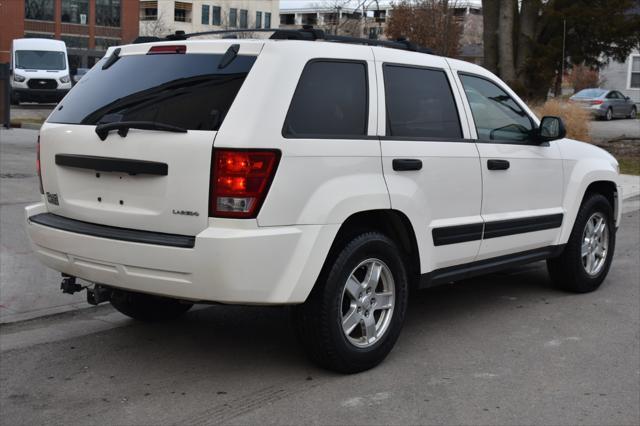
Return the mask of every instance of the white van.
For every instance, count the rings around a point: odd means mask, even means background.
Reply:
[[[66,46],[63,41],[47,39],[27,38],[12,40],[11,63],[12,76],[11,83],[11,104],[16,105],[22,102],[59,102],[71,88],[71,84]]]

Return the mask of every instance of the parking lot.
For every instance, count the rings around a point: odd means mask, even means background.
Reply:
[[[35,132],[26,130],[2,131],[0,196],[1,242],[1,321],[8,322],[0,326],[0,404],[4,424],[173,424],[177,423],[292,424],[309,423],[354,424],[565,424],[634,425],[639,423],[640,377],[640,270],[638,266],[640,233],[639,197],[626,201],[613,267],[601,290],[578,297],[551,289],[544,262],[413,294],[410,301],[408,319],[397,345],[383,365],[364,374],[342,376],[320,370],[310,363],[297,345],[287,308],[203,306],[172,323],[142,324],[129,320],[106,305],[90,309],[81,295],[60,295],[58,275],[37,263],[30,253],[22,226],[22,208],[37,197],[37,179],[33,173]]]

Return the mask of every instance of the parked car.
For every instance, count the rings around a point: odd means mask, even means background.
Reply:
[[[67,93],[71,87],[69,68],[66,45],[63,41],[58,40],[30,38],[12,40],[11,61],[11,74],[12,72],[10,99],[12,105],[17,105],[21,102],[59,102]]]
[[[77,73],[73,74],[72,79],[73,85],[77,84],[81,79],[89,70],[89,68],[77,68],[76,72]]]
[[[637,108],[634,102],[630,98],[615,90],[610,90],[595,88],[589,88],[582,90],[570,97],[570,101],[578,103],[584,108],[593,114],[594,117],[607,120],[608,121],[614,118],[626,118],[635,119],[637,114]]]
[[[323,41],[318,32],[303,29],[317,40],[178,40],[113,47],[50,115],[40,130],[37,159],[43,200],[26,208],[26,226],[36,255],[43,263],[63,273],[62,289],[68,293],[82,289],[76,277],[96,284],[87,290],[90,303],[109,301],[121,313],[140,320],[170,319],[184,313],[195,303],[292,306],[299,337],[309,356],[321,366],[349,374],[375,367],[391,351],[404,323],[410,288],[424,288],[535,261],[546,260],[552,280],[562,289],[583,294],[599,288],[610,268],[621,212],[618,164],[612,156],[597,147],[566,138],[562,120],[551,116],[540,120],[504,82],[482,67],[463,61],[395,48],[405,44],[366,41],[377,46]],[[277,31],[277,38],[290,38],[293,31]]]

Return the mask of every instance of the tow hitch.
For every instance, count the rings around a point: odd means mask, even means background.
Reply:
[[[93,305],[97,305],[101,303],[109,301],[111,296],[112,291],[109,287],[98,284],[94,284],[93,287],[79,285],[81,284],[76,283],[76,277],[65,274],[61,274],[63,278],[60,287],[63,293],[68,294],[73,294],[85,290],[87,291],[87,302]]]

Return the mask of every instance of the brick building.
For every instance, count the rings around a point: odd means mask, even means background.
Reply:
[[[71,70],[80,67],[90,67],[103,56],[107,48],[111,46],[130,42],[138,36],[139,28],[139,0],[0,0],[0,63],[10,62],[11,43],[13,39],[26,37],[53,38],[65,41],[68,51]]]

